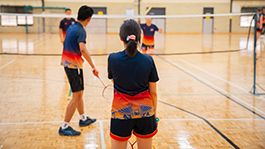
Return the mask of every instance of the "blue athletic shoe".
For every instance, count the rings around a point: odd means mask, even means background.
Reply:
[[[62,129],[60,126],[59,131],[59,135],[64,136],[78,136],[82,133],[80,132],[75,130],[71,127],[69,125],[66,129]]]
[[[96,119],[92,119],[87,116],[87,119],[85,121],[81,120],[79,120],[79,126],[82,127],[88,126],[96,121]]]

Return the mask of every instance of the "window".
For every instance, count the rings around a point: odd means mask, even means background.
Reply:
[[[250,22],[251,24],[251,27],[254,27],[254,19],[253,22],[252,20],[253,16],[241,16],[240,19],[240,27],[249,27],[250,26]],[[252,24],[251,22],[252,21]]]
[[[17,16],[17,24],[20,25],[33,25],[33,16]]]
[[[31,14],[33,9],[29,6],[0,6],[1,13],[10,13],[7,15],[1,15],[1,25],[4,26],[18,26],[33,25],[33,17],[31,16],[24,16],[12,15],[12,13],[20,14],[18,13],[25,14]]]
[[[250,27],[248,26],[254,27],[255,23],[254,25],[254,20],[253,22],[252,20],[253,16],[241,16],[240,19],[240,27]],[[258,7],[242,7],[241,9],[241,13],[255,13]],[[260,8],[262,7],[261,5]],[[251,22],[252,21],[252,24]]]
[[[16,16],[8,15],[2,15],[1,18],[1,25],[4,26],[17,26],[17,21]]]

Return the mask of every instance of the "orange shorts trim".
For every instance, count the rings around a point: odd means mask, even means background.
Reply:
[[[131,136],[126,137],[122,137],[115,135],[111,133],[110,134],[111,138],[118,141],[128,141],[129,140]]]
[[[151,138],[156,135],[157,131],[158,132],[157,128],[153,133],[145,135],[141,135],[136,133],[137,132],[133,132],[134,135],[139,138]]]

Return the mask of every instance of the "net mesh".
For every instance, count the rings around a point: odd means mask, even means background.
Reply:
[[[155,55],[173,55],[194,54],[232,52],[236,52],[252,48],[252,44],[246,44],[251,42],[252,36],[248,39],[248,30],[250,26],[253,26],[253,21],[251,25],[252,14],[246,13],[242,14],[236,14],[192,15],[177,15],[155,16],[102,15],[94,15],[90,23],[86,28],[87,34],[87,46],[92,55],[106,55],[124,48],[120,41],[118,36],[119,28],[123,21],[130,18],[138,21],[141,23],[145,23],[145,18],[152,18],[152,23],[158,26],[164,32],[155,34],[155,49],[148,52]],[[60,42],[58,33],[60,20],[66,15],[50,13],[52,14],[13,14],[1,13],[1,31],[11,35],[12,33],[17,37],[2,40],[1,54],[19,54],[51,56],[60,56],[62,49],[62,45]],[[231,30],[233,32],[243,34],[234,41],[237,43],[231,43],[228,32]],[[17,40],[21,36],[31,37],[27,40]],[[219,38],[228,38],[221,41],[227,43],[222,43],[215,42]],[[53,45],[53,49],[46,47],[46,45]],[[23,34],[14,34],[18,32]],[[192,41],[192,44],[186,45]],[[220,48],[220,44],[222,44],[222,48]],[[178,41],[177,46],[175,41]],[[71,16],[75,18],[77,16]]]
[[[246,56],[253,56],[254,41],[253,34],[254,23],[253,18],[254,14],[248,13],[233,14],[218,14],[196,15],[185,14],[181,15],[168,15],[144,16],[122,15],[94,15],[89,25],[85,28],[87,33],[87,47],[92,56],[105,56],[110,53],[122,50],[124,46],[120,40],[118,34],[120,25],[127,19],[134,19],[141,23],[145,23],[145,18],[152,18],[152,23],[158,26],[163,32],[155,34],[155,49],[147,52],[152,55],[183,55],[200,54],[223,53],[239,53]],[[39,56],[61,56],[63,46],[60,42],[59,33],[59,23],[66,15],[56,13],[44,14],[39,13],[35,14],[24,14],[0,13],[1,23],[0,29],[1,33],[0,52],[1,55],[16,55]],[[264,76],[264,70],[265,66],[264,59],[265,40],[264,35],[258,37],[257,41],[257,60],[258,72],[257,76]],[[259,92],[264,92],[265,85],[264,77],[257,77],[257,82],[256,87]],[[75,15],[70,17],[76,18]]]

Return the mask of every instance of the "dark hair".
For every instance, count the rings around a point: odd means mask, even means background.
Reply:
[[[65,8],[65,12],[70,11],[72,10],[69,8]]]
[[[139,24],[134,20],[130,19],[130,20],[123,21],[125,22],[121,25],[119,35],[121,40],[126,44],[126,49],[130,57],[135,55],[137,51],[137,46],[139,42],[140,44],[141,36],[141,30]],[[135,36],[135,40],[129,38],[130,35],[134,35]]]
[[[92,16],[94,12],[92,8],[85,5],[84,5],[80,7],[78,11],[78,15],[77,19],[83,21],[87,19],[88,18],[92,17]]]

